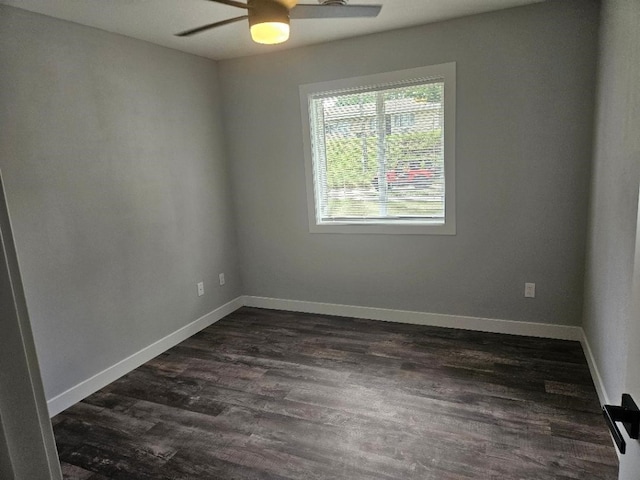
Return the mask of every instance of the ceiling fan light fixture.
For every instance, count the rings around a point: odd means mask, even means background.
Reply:
[[[284,42],[289,38],[290,29],[288,23],[280,22],[264,22],[252,25],[250,29],[252,40],[257,43],[264,44],[276,44]]]
[[[286,41],[289,37],[290,28],[289,25],[289,11],[287,7],[276,1],[254,0],[249,0],[249,20],[251,36],[254,42],[262,44],[277,44]]]

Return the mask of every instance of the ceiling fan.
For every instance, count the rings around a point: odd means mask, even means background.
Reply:
[[[289,19],[353,18],[358,17],[377,17],[383,5],[348,5],[346,0],[319,0],[319,4],[297,4],[297,0],[246,0],[247,4],[232,0],[207,0],[213,2],[248,10],[247,14],[184,31],[175,35],[182,37],[190,36],[207,30],[248,19],[252,38],[256,43],[271,44],[281,43],[289,39]]]

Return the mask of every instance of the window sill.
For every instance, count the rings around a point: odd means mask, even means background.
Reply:
[[[445,224],[413,224],[405,223],[383,224],[369,224],[338,222],[334,223],[310,224],[309,229],[311,233],[350,234],[379,234],[420,235],[456,235],[456,226],[452,221]]]

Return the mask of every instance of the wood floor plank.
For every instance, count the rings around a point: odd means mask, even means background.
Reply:
[[[66,480],[151,479],[318,480],[333,479],[534,480],[567,479],[616,480],[617,460],[579,342],[544,339],[249,308],[242,308],[130,373],[52,419]]]
[[[94,473],[83,469],[80,467],[66,463],[67,462],[60,462],[62,471],[65,479],[70,480],[87,480],[91,478],[94,474]]]

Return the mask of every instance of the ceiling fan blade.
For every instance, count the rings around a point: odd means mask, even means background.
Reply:
[[[248,9],[247,3],[243,3],[232,0],[208,0],[208,1],[236,7],[241,8]]]
[[[202,32],[211,29],[243,20],[248,19],[248,15],[243,15],[245,16],[241,16],[217,22],[192,29],[188,30],[175,34],[175,36],[182,37],[188,36]]]
[[[381,11],[382,5],[325,5],[299,4],[290,10],[290,19],[309,19],[332,18],[376,17]]]

